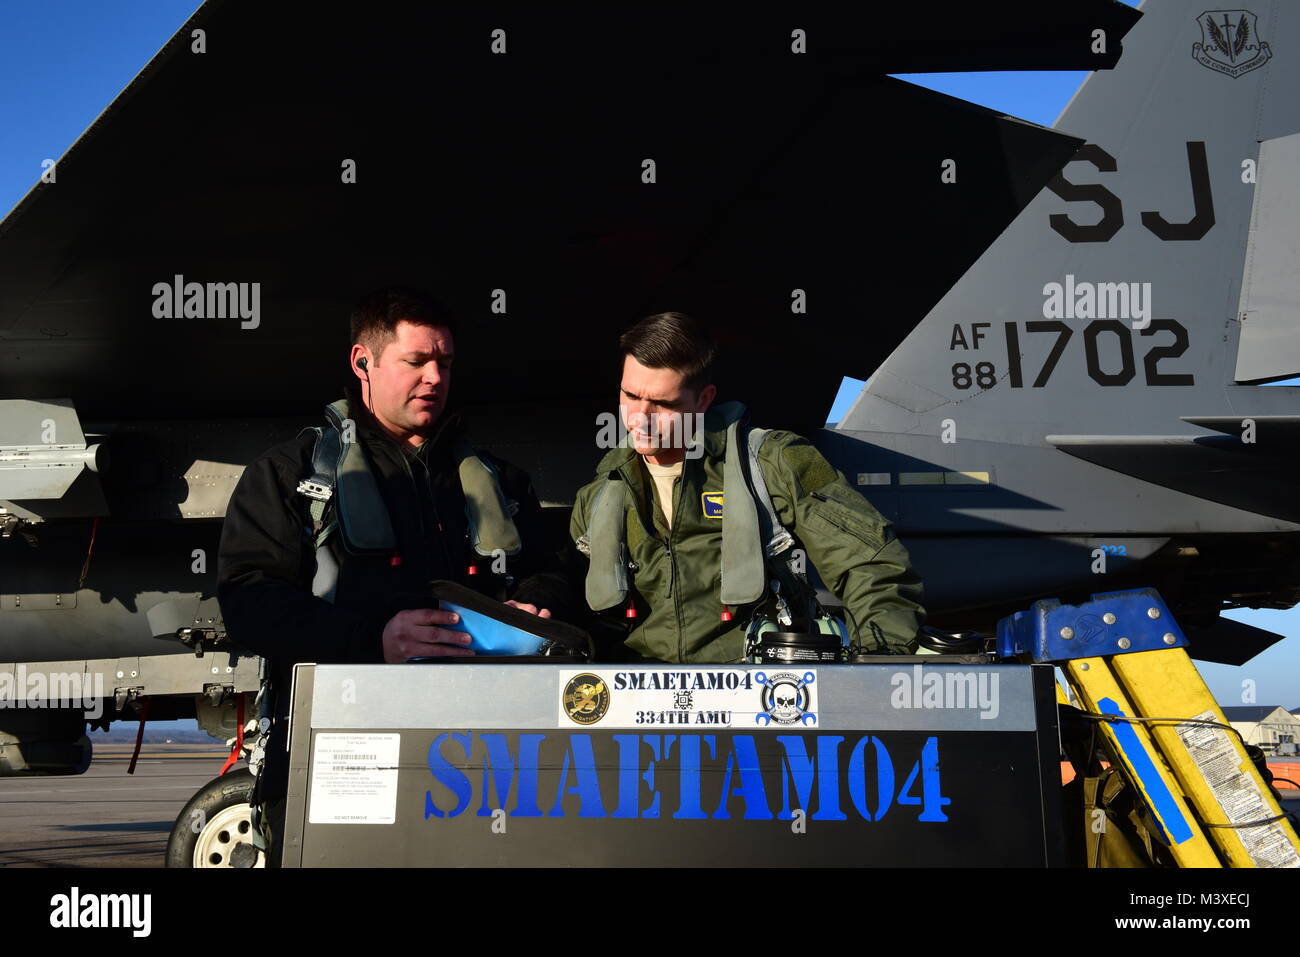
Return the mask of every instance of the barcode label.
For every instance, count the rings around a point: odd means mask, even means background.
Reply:
[[[314,738],[308,819],[310,824],[394,823],[399,769],[400,735],[393,733],[374,734],[362,733],[317,733]]]
[[[1255,777],[1241,767],[1245,759],[1238,753],[1226,729],[1202,724],[1179,724],[1177,733],[1201,772],[1230,824],[1239,825],[1271,817],[1276,814]],[[1300,856],[1279,820],[1268,824],[1240,828],[1235,831],[1256,867],[1300,867]],[[1192,720],[1216,721],[1221,720],[1212,712],[1207,711]]]

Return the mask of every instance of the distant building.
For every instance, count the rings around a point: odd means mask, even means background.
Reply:
[[[1229,723],[1239,732],[1246,743],[1259,746],[1266,755],[1294,756],[1300,753],[1300,716],[1279,706],[1235,706],[1222,709]]]

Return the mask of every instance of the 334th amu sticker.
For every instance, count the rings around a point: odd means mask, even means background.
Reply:
[[[557,728],[598,727],[628,729],[659,725],[781,730],[818,725],[815,702],[816,670],[764,671],[726,668],[669,669],[669,668],[560,672]]]

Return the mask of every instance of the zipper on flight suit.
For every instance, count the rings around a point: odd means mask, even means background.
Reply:
[[[653,514],[646,516],[638,496],[634,496],[634,506],[643,525],[656,533],[655,537],[664,545],[670,559],[670,591],[673,597],[675,615],[678,631],[678,660],[684,657],[684,632],[678,584],[678,571],[672,546],[673,528],[669,522],[669,535],[665,538],[659,538],[658,531],[653,521]],[[673,479],[673,510],[676,515],[678,503],[678,488],[684,478],[685,466],[683,466],[683,475]],[[649,490],[652,498],[655,494],[654,479],[646,472],[646,478],[651,484]],[[630,488],[633,487],[626,474],[620,467],[619,472],[625,484]]]
[[[680,600],[680,589],[678,585],[678,573],[672,543],[674,535],[674,528],[669,521],[669,535],[665,542],[669,554],[671,575],[671,584],[678,630],[678,661],[682,661],[684,657],[684,625]],[[682,475],[674,478],[672,488],[672,509],[674,516],[680,517],[678,498],[679,485],[684,484],[685,474],[685,465],[683,461]]]

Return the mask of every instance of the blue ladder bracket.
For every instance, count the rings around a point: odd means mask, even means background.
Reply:
[[[1015,658],[1028,653],[1036,663],[1052,663],[1087,657],[1121,654],[1187,646],[1189,642],[1155,588],[1095,593],[1088,602],[1077,606],[1063,604],[1057,599],[1038,600],[1026,611],[1018,612],[999,621],[997,631],[997,652],[1001,658]]]

